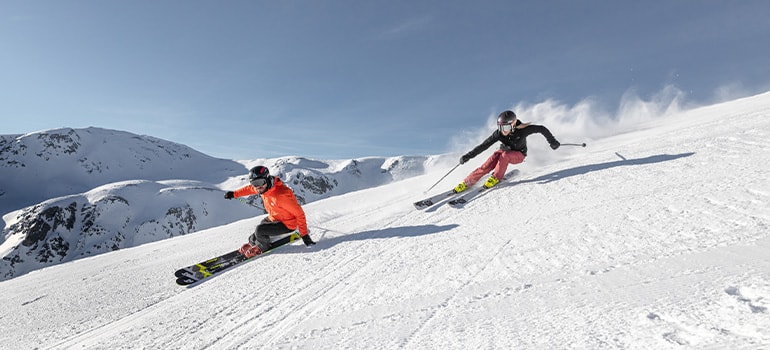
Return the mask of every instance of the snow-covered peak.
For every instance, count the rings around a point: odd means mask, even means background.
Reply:
[[[50,198],[87,191],[97,186],[118,181],[137,179],[149,180],[188,179],[217,183],[246,171],[243,165],[234,161],[213,158],[186,146],[149,136],[143,136],[121,131],[91,127],[83,129],[61,128],[20,135],[0,135],[0,178],[4,179],[0,185],[0,213],[4,213],[31,205]]]

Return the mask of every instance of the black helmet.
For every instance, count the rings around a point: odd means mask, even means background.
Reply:
[[[273,177],[269,173],[269,169],[264,166],[257,166],[250,169],[249,176],[249,180],[252,186],[258,187],[267,184],[267,188],[266,190],[271,188],[273,184]]]
[[[256,166],[251,169],[249,175],[249,180],[251,180],[259,178],[266,178],[270,176],[268,168],[263,166]]]
[[[512,111],[508,110],[499,114],[497,120],[497,125],[499,126],[503,125],[510,124],[516,120],[517,118],[516,114]]]

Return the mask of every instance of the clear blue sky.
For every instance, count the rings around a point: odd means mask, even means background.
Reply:
[[[449,139],[467,129],[483,128],[490,115],[522,103],[535,103],[551,98],[571,105],[589,97],[613,109],[626,91],[634,91],[644,98],[671,84],[686,93],[688,101],[713,102],[720,87],[731,86],[748,95],[769,90],[770,83],[770,0],[722,1],[700,0],[654,1],[419,1],[211,1],[193,0],[141,1],[52,1],[0,0],[0,134],[18,134],[54,128],[96,126],[153,136],[185,144],[213,156],[230,159],[249,159],[295,155],[329,160],[373,156],[440,154],[448,150]]]

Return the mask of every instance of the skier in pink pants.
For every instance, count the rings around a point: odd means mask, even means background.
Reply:
[[[513,111],[508,110],[499,114],[497,121],[498,129],[488,138],[469,152],[461,157],[460,164],[465,163],[487,149],[497,141],[501,142],[500,149],[496,151],[479,167],[473,171],[459,184],[453,190],[457,193],[464,191],[474,184],[481,178],[493,170],[493,174],[485,182],[484,187],[489,188],[497,184],[504,175],[509,164],[517,164],[523,162],[527,153],[526,137],[535,133],[541,133],[549,143],[551,148],[555,150],[561,145],[546,127],[539,125],[533,125],[519,121]]]

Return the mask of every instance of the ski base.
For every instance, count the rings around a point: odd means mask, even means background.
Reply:
[[[460,197],[452,200],[447,203],[451,206],[455,208],[460,208],[487,191],[495,188],[508,181],[518,174],[518,169],[514,169],[508,173],[503,177],[498,184],[494,186],[489,188],[485,187],[471,189],[466,193]]]
[[[176,284],[184,286],[190,285],[204,280],[241,263],[258,257],[268,253],[282,246],[301,239],[299,232],[294,232],[289,235],[272,242],[270,249],[252,258],[247,258],[235,250],[214,258],[189,266],[177,270],[174,275],[177,277]]]
[[[458,193],[453,190],[449,190],[419,201],[412,204],[419,210],[427,208],[445,199],[453,196]]]
[[[448,205],[455,208],[459,208],[463,206],[487,190],[489,188],[481,187],[483,188],[473,189],[467,193],[460,197],[455,199],[448,202]]]

